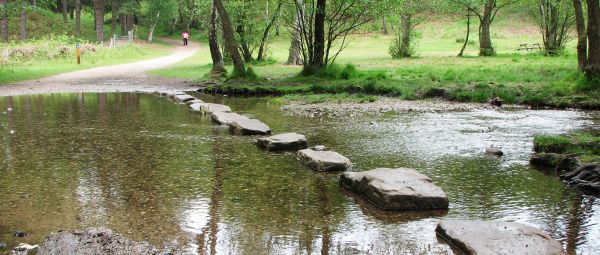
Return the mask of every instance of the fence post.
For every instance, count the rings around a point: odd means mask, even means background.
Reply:
[[[81,54],[80,50],[80,46],[79,42],[76,46],[76,52],[77,64],[79,65],[81,63],[80,56],[81,55],[80,52]]]
[[[128,31],[128,40],[129,44],[132,44],[133,42],[133,31]]]

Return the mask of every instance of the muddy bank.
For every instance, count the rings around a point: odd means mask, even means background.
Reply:
[[[386,98],[374,102],[362,103],[355,102],[331,103],[304,104],[294,103],[281,107],[284,111],[291,115],[297,115],[309,117],[332,116],[339,116],[351,114],[369,113],[374,114],[389,112],[437,112],[460,111],[485,110],[498,109],[498,108],[488,104],[476,103],[461,103],[442,100],[431,100],[411,101]],[[511,108],[519,108],[516,106],[508,106]]]

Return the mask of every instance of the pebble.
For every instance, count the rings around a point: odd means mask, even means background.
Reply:
[[[15,238],[16,237],[23,237],[27,236],[27,233],[26,232],[16,231],[14,233]]]
[[[3,242],[0,242],[0,249],[3,249],[7,247],[7,244]]]

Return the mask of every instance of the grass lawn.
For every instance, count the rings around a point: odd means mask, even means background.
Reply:
[[[515,50],[523,43],[542,43],[538,29],[527,15],[513,10],[510,14],[499,16],[492,27],[492,38],[498,57],[478,57],[477,24],[473,24],[471,38],[464,57],[455,57],[463,44],[458,41],[464,38],[465,21],[451,19],[430,21],[420,26],[421,38],[418,43],[416,56],[408,59],[392,59],[388,53],[389,45],[393,37],[376,32],[352,36],[349,46],[342,52],[336,62],[339,67],[335,67],[320,77],[298,77],[301,67],[283,65],[287,58],[290,41],[286,35],[273,39],[269,47],[270,58],[274,64],[260,64],[251,66],[256,74],[265,80],[241,84],[231,81],[213,91],[231,94],[323,94],[358,93],[400,97],[404,99],[417,99],[431,97],[442,97],[457,101],[486,102],[492,97],[500,97],[506,102],[542,106],[589,108],[600,109],[600,89],[587,88],[578,71],[574,41],[568,44],[564,55],[557,57],[547,57],[537,52],[526,53]],[[199,82],[208,79],[206,74],[210,71],[210,53],[205,45],[203,50],[196,56],[166,69],[152,72],[156,75],[185,78]],[[352,64],[348,75],[340,76],[347,64]]]

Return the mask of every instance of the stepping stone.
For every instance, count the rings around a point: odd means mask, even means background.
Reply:
[[[240,115],[236,113],[226,112],[214,112],[210,114],[212,121],[220,125],[230,125],[233,121],[240,120],[245,120],[249,119],[248,117]]]
[[[202,112],[207,114],[215,112],[230,112],[231,110],[228,106],[219,104],[205,103],[193,103],[188,106],[194,111]]]
[[[188,101],[196,100],[196,98],[192,96],[185,94],[181,94],[183,95],[176,95],[172,98],[177,102],[180,103],[184,103]]]
[[[203,103],[205,102],[199,99],[193,99],[195,100],[186,101],[185,103],[189,105],[196,103]]]
[[[403,168],[392,169],[386,168],[380,168],[362,172],[346,172],[341,175],[340,180],[341,185],[363,197],[378,207],[385,210],[424,210],[447,209],[449,205],[448,198],[441,188],[433,184],[432,180],[428,177],[413,169]]]
[[[304,149],[308,147],[308,144],[305,136],[300,134],[294,133],[288,133],[284,134],[281,134],[265,138],[259,138],[257,141],[257,146],[263,148],[267,149],[269,151],[296,150]]]
[[[271,129],[267,125],[256,119],[239,119],[231,122],[229,126],[231,134],[240,135],[267,135],[271,134]]]
[[[486,152],[487,155],[496,156],[500,157],[504,155],[503,150],[502,152],[500,148],[492,147],[488,147],[485,152]]]
[[[316,171],[345,171],[349,169],[352,165],[350,160],[342,155],[336,152],[330,151],[317,151],[310,149],[305,149],[298,151],[297,156],[300,162],[312,169]]]
[[[455,220],[443,220],[438,225],[436,229],[437,234],[467,254],[538,254],[542,255],[549,254],[565,254],[560,243],[541,230],[533,227],[517,223],[509,222],[483,221]]]

